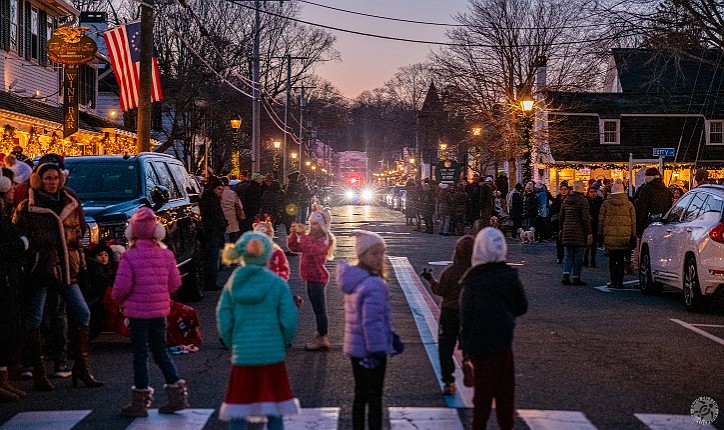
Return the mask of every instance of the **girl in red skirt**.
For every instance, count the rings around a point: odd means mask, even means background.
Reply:
[[[267,417],[269,430],[280,430],[284,428],[282,416],[299,413],[299,401],[292,395],[284,362],[286,346],[292,342],[297,326],[298,313],[291,293],[285,281],[265,267],[273,251],[272,241],[264,234],[256,232],[247,232],[234,244],[227,244],[222,257],[226,263],[242,263],[231,276],[223,289],[217,308],[217,325],[220,338],[232,350],[232,368],[225,400],[221,407],[219,416],[222,421],[229,421],[229,430],[246,430],[249,420]]]

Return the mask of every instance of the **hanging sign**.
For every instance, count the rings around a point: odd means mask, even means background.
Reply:
[[[78,131],[78,103],[77,90],[78,68],[75,66],[65,66],[63,74],[63,137],[66,138]]]
[[[448,159],[438,161],[438,162],[435,168],[435,175],[437,183],[442,183],[453,184],[457,183],[460,177],[461,168],[459,163],[453,160]]]
[[[46,44],[49,59],[60,64],[73,65],[83,64],[92,61],[98,49],[95,41],[91,38],[83,33],[91,28],[81,26],[79,27],[61,27],[55,30],[53,35]]]

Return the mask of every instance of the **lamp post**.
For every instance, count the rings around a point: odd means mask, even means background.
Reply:
[[[230,126],[234,131],[234,135],[232,145],[232,154],[231,158],[232,170],[233,174],[239,177],[240,175],[240,154],[238,140],[238,136],[240,127],[242,122],[240,117],[237,115],[230,119]],[[208,147],[207,150],[206,157],[207,167],[206,171],[208,175]]]
[[[292,152],[291,154],[292,162],[291,164],[292,170],[299,170],[296,166],[298,154],[296,152]]]
[[[410,157],[408,161],[411,166],[412,167],[410,167],[412,171],[411,173],[415,173],[416,176],[416,173],[415,168],[416,170],[415,161],[416,161],[414,157]]]
[[[447,143],[440,143],[439,146],[439,159],[445,159],[446,157],[446,151],[448,146]]]
[[[277,179],[279,179],[279,150],[281,147],[281,141],[277,140],[273,141],[273,146],[275,150],[274,155],[273,166],[274,174]],[[282,181],[283,183],[283,178]]]
[[[531,164],[532,158],[532,124],[531,115],[534,105],[534,100],[529,96],[525,96],[520,102],[521,108],[523,112],[522,120],[523,122],[523,138],[524,142],[523,155],[523,176],[524,184],[532,180],[532,168]]]

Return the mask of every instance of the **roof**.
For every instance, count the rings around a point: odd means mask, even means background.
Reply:
[[[546,96],[550,114],[558,112],[571,113],[596,113],[602,118],[618,118],[623,114],[638,114],[642,115],[663,114],[669,115],[682,114],[690,115],[697,114],[702,114],[708,119],[724,119],[724,97],[718,97],[708,94],[675,94],[653,93],[602,93],[548,92]]]
[[[54,106],[29,98],[23,97],[4,91],[0,91],[0,109],[61,124],[63,123],[63,114],[61,106]],[[116,123],[83,111],[79,111],[79,129],[88,131],[101,132],[102,128],[124,129]]]
[[[693,50],[681,53],[676,53],[662,50],[631,48],[612,49],[612,54],[620,85],[623,92],[639,92],[669,94],[682,94],[703,93],[724,91],[722,87],[724,80],[724,69],[721,52],[716,50]]]

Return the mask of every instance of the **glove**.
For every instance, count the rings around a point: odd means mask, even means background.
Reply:
[[[374,369],[378,367],[381,361],[385,354],[381,353],[373,353],[359,360],[359,364],[364,368],[369,369]]]
[[[424,279],[430,282],[433,280],[432,269],[427,267],[424,267],[420,273],[419,275]]]

